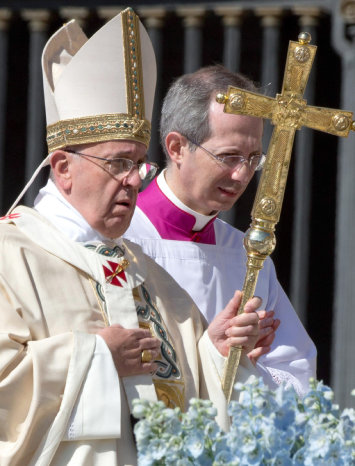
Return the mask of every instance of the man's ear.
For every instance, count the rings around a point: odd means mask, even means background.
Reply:
[[[70,191],[72,184],[72,179],[70,167],[71,163],[71,160],[68,153],[62,150],[57,150],[51,154],[50,162],[56,185],[64,191],[66,192]]]
[[[186,147],[188,143],[185,137],[180,134],[181,133],[175,132],[170,132],[166,137],[165,142],[166,148],[169,155],[171,161],[179,165],[183,158],[183,147]]]

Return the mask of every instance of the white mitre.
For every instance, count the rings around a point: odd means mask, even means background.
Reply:
[[[89,40],[74,19],[62,26],[48,41],[42,55],[42,63],[47,129],[48,153],[68,146],[122,139],[142,142],[147,148],[150,141],[152,113],[156,81],[156,62],[153,47],[147,32],[137,16],[131,8],[127,8],[108,22]],[[50,161],[50,155],[43,160],[6,214],[11,212],[25,193],[43,166],[48,165]]]
[[[156,80],[156,65],[154,51],[147,32],[132,9],[128,8],[104,25],[98,32],[88,39],[74,20],[66,24],[51,37],[43,50],[42,61],[47,127],[47,140],[49,152],[68,146],[111,140],[126,139],[141,142],[148,147],[150,138],[150,124],[152,113]]]

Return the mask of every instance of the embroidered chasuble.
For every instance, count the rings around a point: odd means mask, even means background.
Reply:
[[[152,379],[158,399],[164,401],[167,406],[172,408],[177,407],[184,410],[185,406],[184,399],[184,384],[182,374],[177,363],[176,353],[172,344],[169,340],[169,334],[156,306],[144,284],[131,288],[128,282],[130,261],[137,265],[136,261],[127,251],[125,246],[115,246],[111,248],[104,244],[85,243],[85,247],[108,259],[104,260],[102,266],[104,272],[106,289],[104,290],[102,284],[96,281],[94,286],[99,303],[106,325],[118,322],[126,328],[133,328],[137,326],[137,320],[134,313],[124,312],[124,321],[121,316],[114,317],[108,307],[106,299],[112,297],[112,302],[119,302],[124,309],[128,309],[133,304],[128,302],[133,298],[138,320],[138,324],[142,328],[149,329],[152,335],[161,341],[161,355],[155,360],[158,368]],[[126,394],[130,393],[131,387],[126,380]],[[138,397],[139,394],[132,391],[131,399]],[[129,290],[126,296],[121,295],[125,290]],[[148,376],[133,377],[143,379]],[[141,397],[144,397],[145,386]],[[132,381],[132,376],[128,379]],[[125,272],[126,266],[128,270]]]
[[[140,245],[145,253],[151,257],[169,273],[189,294],[209,322],[225,307],[237,289],[242,290],[246,267],[246,255],[243,245],[243,233],[230,225],[213,216],[208,217],[193,211],[182,203],[171,190],[164,179],[164,170],[138,197],[136,209],[130,226],[123,236]],[[281,323],[269,353],[260,357],[257,364],[258,371],[270,385],[284,382],[293,385],[300,395],[307,391],[309,378],[316,376],[316,349],[277,279],[272,259],[268,258],[260,272],[255,294],[262,299],[261,309],[274,310]]]
[[[220,380],[225,360],[212,345],[205,330],[206,322],[186,292],[154,261],[142,253],[140,247],[126,240],[115,243],[98,240],[79,242],[70,240],[37,212],[20,206],[8,217],[0,220],[0,244],[2,260],[0,264],[0,327],[3,331],[0,335],[0,438],[8,440],[0,444],[0,465],[7,465],[119,465],[136,464],[136,454],[130,420],[130,406],[133,398],[161,399],[169,406],[187,407],[190,397],[210,398],[218,409],[218,421],[223,428],[229,428],[226,404]],[[113,367],[111,376],[104,368],[108,350],[100,336],[94,336],[103,326],[117,323],[127,328],[146,327],[161,341],[161,352],[157,359],[158,369],[155,374],[120,378]],[[245,380],[255,370],[245,356],[238,379]]]

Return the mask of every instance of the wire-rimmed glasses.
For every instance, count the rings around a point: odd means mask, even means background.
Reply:
[[[87,157],[105,161],[105,167],[113,176],[117,176],[121,175],[126,176],[130,174],[133,169],[138,169],[139,176],[142,181],[149,181],[153,179],[158,169],[158,165],[153,162],[144,162],[137,164],[128,158],[115,158],[111,159],[87,154],[68,149],[64,151],[81,156]]]
[[[208,154],[211,157],[219,162],[223,165],[230,169],[239,169],[245,164],[247,164],[250,170],[255,171],[261,170],[264,164],[267,156],[263,153],[258,154],[254,154],[247,158],[241,155],[216,155],[211,152],[199,144],[192,140],[186,136],[184,136],[190,143],[198,147]]]

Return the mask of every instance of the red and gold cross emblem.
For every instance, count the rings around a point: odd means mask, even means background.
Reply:
[[[127,259],[123,259],[121,263],[116,263],[111,261],[107,261],[109,268],[105,266],[103,266],[106,282],[116,286],[122,286],[122,284],[118,278],[118,277],[123,280],[127,281],[124,270],[129,266],[129,262]]]

